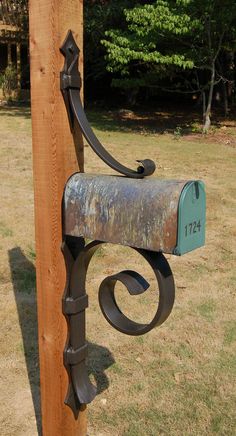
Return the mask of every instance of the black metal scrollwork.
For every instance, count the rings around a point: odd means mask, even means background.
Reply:
[[[74,39],[72,32],[70,30],[60,50],[65,58],[65,62],[63,70],[61,73],[61,89],[67,110],[71,129],[73,132],[74,128],[74,123],[77,122],[88,143],[99,157],[109,166],[120,173],[129,177],[136,178],[141,178],[152,175],[156,168],[155,164],[151,159],[138,160],[139,165],[136,171],[128,168],[120,163],[110,155],[98,139],[91,128],[83,108],[80,96],[81,82],[80,74],[78,69],[79,49]]]
[[[66,286],[63,298],[63,313],[67,319],[68,329],[68,335],[64,353],[64,364],[67,370],[69,379],[69,386],[65,402],[72,410],[76,418],[82,405],[90,403],[96,395],[96,389],[89,380],[86,364],[87,348],[85,333],[85,311],[88,306],[88,297],[86,293],[86,275],[90,260],[96,251],[104,242],[94,241],[85,246],[85,238],[64,235],[64,241],[62,246],[67,272]],[[154,272],[157,281],[159,293],[159,300],[155,316],[149,324],[138,323],[126,317],[119,307],[115,297],[115,286],[117,281],[123,282],[131,296],[144,293],[150,287],[146,280],[138,273],[130,270],[126,270],[105,278],[99,287],[99,302],[102,312],[109,323],[120,332],[130,335],[141,335],[148,332],[165,321],[171,312],[174,303],[175,293],[174,279],[171,270],[167,261],[162,253],[132,247],[148,262]],[[149,159],[140,160],[137,170],[132,170],[121,164],[107,152],[94,133],[89,124],[80,99],[81,78],[78,69],[79,49],[75,42],[71,31],[69,31],[61,50],[65,58],[65,62],[61,77],[61,89],[67,110],[71,131],[75,134],[75,123],[77,123],[89,144],[101,159],[113,169],[128,177],[135,178],[141,178],[151,175],[155,170],[155,163]]]
[[[99,289],[99,301],[102,312],[109,323],[120,332],[130,335],[142,335],[150,331],[154,328],[161,325],[166,320],[170,314],[174,303],[175,293],[174,279],[169,265],[163,254],[139,249],[135,249],[138,253],[142,255],[149,264],[153,270],[156,278],[159,290],[159,303],[153,320],[148,324],[141,324],[127,318],[122,312],[117,304],[115,297],[115,286],[117,281],[122,282],[126,287],[130,295],[136,295],[144,293],[149,287],[149,285],[144,278],[134,271],[126,270],[112,276],[105,278]]]
[[[67,279],[66,288],[63,299],[63,312],[67,319],[70,334],[69,334],[64,353],[64,363],[67,369],[70,380],[66,401],[66,404],[71,407],[75,416],[77,416],[82,404],[88,404],[93,400],[96,394],[96,389],[91,383],[89,379],[85,362],[87,354],[87,347],[85,333],[85,310],[88,306],[88,297],[86,293],[86,277],[89,263],[97,249],[105,242],[95,241],[85,245],[84,238],[66,237],[63,246],[63,252],[67,269]],[[174,303],[175,293],[174,281],[172,273],[168,263],[163,254],[139,249],[135,249],[149,264],[153,270],[157,280],[159,293],[159,301],[156,313],[152,321],[148,324],[140,324],[128,318],[123,314],[116,301],[115,296],[115,285],[117,281],[122,282],[126,287],[130,295],[136,295],[144,293],[149,287],[148,282],[139,274],[133,271],[126,270],[104,279],[99,288],[99,302],[102,312],[109,323],[116,329],[123,333],[130,335],[141,335],[146,333],[155,327],[161,325],[167,318],[171,312]]]

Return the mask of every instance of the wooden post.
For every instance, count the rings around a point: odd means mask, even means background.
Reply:
[[[60,249],[62,240],[61,211],[61,205],[64,185],[69,176],[76,171],[83,171],[83,145],[80,137],[79,168],[77,162],[75,150],[60,89],[59,76],[65,60],[58,50],[70,28],[73,32],[81,51],[80,61],[82,66],[82,39],[83,27],[82,20],[83,0],[30,0],[30,45],[31,67],[31,90],[33,145],[33,159],[35,202],[36,249],[38,319],[40,366],[42,418],[43,436],[62,436],[86,435],[86,411],[80,413],[79,419],[75,420],[72,412],[64,403],[68,382],[67,374],[63,364],[63,352],[67,331],[66,322],[62,314],[62,305],[61,300],[65,284],[65,267]]]

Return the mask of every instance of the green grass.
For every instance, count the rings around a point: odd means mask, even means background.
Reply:
[[[29,258],[31,261],[35,261],[36,259],[36,254],[35,249],[31,246],[29,246],[27,252],[27,254]]]
[[[236,342],[236,321],[230,321],[232,322],[228,322],[226,328],[225,327],[224,341],[225,345],[230,345]]]
[[[10,237],[14,236],[13,235],[13,232],[5,223],[1,222],[0,223],[0,233],[1,237],[5,238]]]
[[[233,301],[235,289],[235,278],[232,272],[235,265],[235,257],[232,247],[232,237],[229,229],[235,229],[236,204],[232,200],[232,189],[235,190],[232,174],[236,178],[236,157],[235,148],[225,146],[226,141],[216,139],[220,129],[216,128],[207,136],[199,135],[199,124],[195,123],[191,128],[196,138],[191,139],[191,133],[186,136],[186,131],[181,125],[173,126],[168,135],[160,131],[158,122],[148,125],[144,122],[116,119],[112,114],[91,112],[89,116],[100,139],[118,159],[134,167],[134,158],[149,157],[157,162],[157,177],[194,179],[199,177],[205,181],[207,193],[207,243],[205,248],[177,259],[171,259],[172,268],[181,286],[176,295],[177,303],[170,318],[162,328],[143,337],[130,338],[128,346],[118,346],[111,342],[110,346],[119,362],[119,367],[125,369],[122,374],[113,372],[111,389],[119,392],[118,405],[116,392],[108,394],[113,402],[100,417],[98,408],[92,406],[89,413],[93,428],[102,428],[110,434],[139,436],[144,435],[227,435],[234,436],[236,432],[235,409],[236,405],[235,366],[235,323],[229,319],[235,316],[236,310]],[[236,128],[231,128],[230,135],[236,142]],[[86,171],[96,170],[94,164],[90,164]],[[91,158],[92,152],[86,149],[87,155]],[[117,339],[123,344],[122,335]],[[108,171],[105,167],[100,172]]]
[[[160,112],[119,114],[112,112],[99,111],[87,113],[97,135],[111,153],[122,163],[135,169],[136,159],[151,158],[157,162],[157,178],[200,179],[205,180],[207,195],[207,231],[206,246],[180,258],[168,257],[176,282],[176,301],[171,315],[164,325],[141,337],[129,337],[116,331],[104,320],[98,305],[98,288],[104,277],[125,269],[139,269],[151,285],[152,299],[144,295],[139,298],[132,297],[124,290],[124,303],[136,318],[142,312],[148,316],[152,313],[157,300],[155,292],[156,284],[145,264],[133,250],[107,244],[99,249],[89,269],[87,284],[90,306],[87,312],[87,329],[89,340],[89,375],[99,383],[97,399],[88,407],[90,435],[135,436],[213,436],[236,436],[236,319],[235,296],[236,282],[235,269],[236,205],[235,198],[236,160],[236,124],[221,130],[220,125],[206,136],[199,134],[199,120],[190,114],[175,114]],[[1,125],[0,172],[2,183],[0,230],[1,243],[0,260],[0,317],[2,327],[0,337],[1,391],[3,400],[0,406],[0,433],[37,435],[29,379],[33,390],[38,389],[38,376],[35,291],[35,262],[31,146],[31,124],[29,108],[0,108]],[[85,147],[85,170],[90,173],[111,174],[111,170],[103,164],[90,148]],[[22,399],[16,403],[16,395],[22,395]],[[27,405],[24,399],[27,391]]]
[[[115,374],[122,375],[120,374],[124,373],[124,369],[117,363],[114,363],[111,367],[110,365],[109,371],[110,371]]]
[[[184,360],[188,359],[192,359],[194,356],[194,352],[190,347],[188,344],[182,343],[181,343],[178,348],[177,351],[178,355]]]
[[[197,307],[198,311],[202,317],[206,319],[208,321],[213,321],[213,320],[215,316],[216,307],[216,303],[212,300],[208,300],[201,304]]]

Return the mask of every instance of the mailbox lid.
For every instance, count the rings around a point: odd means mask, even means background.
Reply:
[[[190,181],[185,186],[180,196],[178,210],[178,226],[177,245],[174,254],[178,255],[182,255],[200,247],[205,244],[206,209],[206,201],[205,186],[202,181]]]

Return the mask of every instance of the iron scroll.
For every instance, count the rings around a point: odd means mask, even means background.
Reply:
[[[61,77],[60,83],[62,93],[65,103],[69,119],[71,131],[73,132],[75,124],[77,122],[84,136],[89,144],[98,156],[111,168],[126,176],[134,178],[141,178],[152,175],[156,168],[155,164],[151,159],[136,160],[139,164],[137,170],[130,169],[117,161],[103,146],[91,128],[83,108],[80,96],[81,82],[81,77],[78,68],[79,53],[80,51],[70,30],[60,50],[65,58],[65,62]]]
[[[64,364],[67,370],[70,382],[65,402],[72,410],[76,418],[82,405],[90,403],[96,395],[96,389],[91,383],[89,379],[86,366],[87,346],[85,332],[85,311],[88,306],[88,297],[86,293],[86,276],[90,261],[97,250],[105,242],[94,241],[86,245],[83,238],[66,236],[62,247],[67,273],[66,287],[63,298],[63,312],[67,320],[69,333],[64,352]],[[115,298],[115,283],[120,280],[126,287],[131,296],[144,293],[149,287],[148,282],[139,274],[133,271],[127,270],[104,279],[99,288],[99,302],[102,312],[109,323],[117,330],[128,335],[136,336],[144,334],[161,325],[167,318],[171,312],[174,303],[175,293],[174,279],[168,263],[163,254],[145,250],[135,249],[149,264],[153,270],[158,284],[159,296],[159,301],[156,313],[152,321],[148,324],[137,323],[124,315],[118,305]]]
[[[65,402],[72,410],[76,419],[84,404],[90,403],[96,395],[96,389],[89,380],[86,364],[87,348],[85,326],[85,312],[88,305],[88,297],[86,293],[86,276],[90,260],[101,244],[113,241],[103,240],[96,240],[86,245],[85,240],[86,234],[74,235],[69,235],[66,231],[65,209],[63,215],[63,238],[62,251],[64,256],[67,274],[66,285],[62,302],[62,310],[68,324],[68,336],[64,351],[64,365],[67,371],[69,380],[68,390]],[[150,265],[156,277],[159,293],[159,300],[155,316],[149,324],[140,324],[126,317],[119,307],[115,297],[115,286],[117,281],[123,282],[130,296],[145,293],[149,286],[148,282],[140,275],[134,271],[126,270],[114,275],[105,278],[101,284],[98,292],[100,308],[107,321],[117,330],[128,335],[141,335],[162,324],[168,317],[171,312],[174,303],[175,293],[174,279],[168,263],[164,256],[161,252],[145,249],[131,245]],[[154,173],[156,164],[150,159],[139,160],[139,165],[137,169],[133,170],[121,164],[108,153],[96,136],[90,126],[83,108],[80,96],[81,78],[78,69],[79,49],[70,30],[60,50],[65,58],[64,67],[60,77],[60,85],[66,108],[72,134],[76,136],[76,123],[88,142],[97,155],[110,167],[127,177],[133,179],[141,179]],[[92,239],[98,239],[95,233]],[[69,220],[70,212],[66,211]],[[122,177],[123,181],[128,180]],[[118,243],[123,243],[120,239]]]

